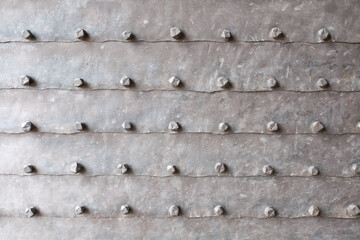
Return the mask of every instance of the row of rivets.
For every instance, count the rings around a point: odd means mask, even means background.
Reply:
[[[323,28],[317,31],[318,40],[321,42],[329,40],[331,37],[329,30],[327,28]],[[170,37],[174,39],[178,40],[182,39],[185,35],[183,31],[179,28],[177,27],[174,27],[170,28]],[[269,36],[272,38],[277,39],[284,37],[284,33],[281,31],[279,27],[275,27],[270,30]],[[79,29],[76,29],[74,34],[76,39],[83,40],[84,40],[88,37],[88,33],[83,29],[77,28]],[[232,35],[230,31],[231,30],[225,29],[221,32],[220,37],[227,41],[231,40],[232,36]],[[30,40],[35,39],[35,37],[31,32],[30,30],[24,30],[22,33],[22,37],[25,39]],[[124,31],[122,34],[124,40],[131,40],[135,39],[135,35],[130,31]]]
[[[349,204],[346,209],[348,215],[352,217],[360,215],[360,211],[359,207],[355,204]],[[168,216],[175,217],[181,215],[181,208],[177,205],[171,205],[168,210]],[[277,211],[273,207],[269,206],[264,209],[263,213],[265,217],[269,218],[277,216]],[[320,210],[317,206],[311,205],[307,211],[307,215],[315,217],[320,215]],[[39,212],[35,207],[25,208],[25,215],[28,219],[34,216]],[[220,205],[216,205],[213,209],[214,215],[219,216],[224,215],[225,211],[224,207]],[[130,214],[132,210],[129,205],[122,205],[120,208],[120,212],[124,215]],[[84,206],[76,206],[74,211],[76,215],[83,214],[87,212],[87,208]]]
[[[325,127],[323,123],[319,121],[316,121],[312,122],[310,127],[311,127],[312,132],[317,133],[325,131]],[[280,128],[279,124],[273,121],[271,121],[267,123],[266,127],[269,132],[276,132],[280,130]],[[178,122],[174,121],[170,121],[168,125],[168,130],[169,130],[173,132],[178,132],[181,130],[181,126]],[[34,127],[33,123],[29,121],[27,121],[21,124],[23,132],[30,132]],[[230,129],[230,125],[224,122],[221,122],[218,126],[218,130],[223,133],[228,132]],[[74,127],[77,131],[84,131],[86,128],[86,124],[84,123],[79,122],[75,122]],[[124,130],[129,131],[133,128],[132,123],[127,121],[124,121],[121,126]],[[360,131],[360,122],[356,124],[356,128]]]
[[[230,80],[224,77],[219,77],[217,80],[216,84],[218,88],[224,89],[229,88],[231,85]],[[30,86],[33,81],[34,83],[34,81],[31,77],[26,75],[23,75],[19,77],[21,84],[26,86]],[[172,87],[180,87],[182,83],[182,82],[177,76],[173,76],[168,79],[168,81]],[[127,87],[131,87],[133,81],[130,77],[126,76],[124,76],[119,81],[122,86]],[[276,79],[274,78],[269,78],[266,83],[267,87],[271,88],[272,89],[278,87],[279,85]],[[319,78],[316,84],[320,88],[327,88],[329,85],[328,81],[324,78]],[[85,82],[83,79],[79,78],[75,78],[73,82],[73,86],[78,88],[83,87],[85,86]]]
[[[85,167],[80,164],[81,163],[75,162],[70,165],[69,171],[72,173],[80,173],[84,168]],[[218,174],[226,172],[227,168],[225,164],[219,162],[215,164],[214,168],[216,172]],[[273,175],[275,171],[273,167],[269,165],[265,165],[264,167],[263,165],[262,171],[264,175]],[[129,170],[129,165],[124,163],[118,164],[117,169],[119,169],[120,173],[120,174],[124,174],[128,172]],[[319,169],[315,166],[309,166],[307,170],[308,174],[311,176],[315,176],[319,174]],[[25,165],[24,168],[24,172],[28,174],[33,173],[34,173],[36,169],[33,165]],[[172,165],[167,165],[166,169],[169,174],[174,174],[179,171],[178,170],[176,166]],[[360,174],[360,165],[356,163],[352,163],[350,167],[353,172],[357,174]]]

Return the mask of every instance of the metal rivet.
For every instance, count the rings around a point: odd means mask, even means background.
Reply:
[[[83,214],[85,212],[86,208],[83,206],[76,206],[75,209],[75,214],[78,215]]]
[[[360,172],[360,165],[358,163],[354,163],[351,165],[351,169],[355,174],[359,174]]]
[[[124,31],[122,34],[124,40],[129,40],[133,39],[134,36],[132,32],[130,31]]]
[[[283,34],[279,27],[275,27],[271,29],[270,34],[269,34],[271,38],[278,38],[282,36]]]
[[[75,30],[75,36],[78,40],[79,39],[83,40],[86,36],[87,34],[85,30],[79,28]]]
[[[125,87],[129,87],[131,85],[131,81],[133,81],[127,76],[125,76],[121,78],[120,83],[121,85]]]
[[[360,210],[358,206],[355,204],[350,204],[347,208],[347,212],[349,216],[356,216],[360,214]]]
[[[83,131],[84,129],[84,124],[80,122],[77,121],[75,124],[75,129],[78,131]]]
[[[226,29],[221,33],[221,37],[226,41],[229,41],[230,40],[232,36],[230,31]]]
[[[315,176],[319,174],[319,171],[317,167],[315,166],[310,166],[308,169],[308,173],[313,176]]]
[[[325,126],[321,123],[323,122],[317,121],[316,121],[312,123],[311,126],[313,132],[321,132],[325,130]]]
[[[221,88],[225,88],[229,86],[229,80],[227,78],[223,77],[219,77],[217,80],[217,86]]]
[[[168,128],[170,131],[174,131],[175,132],[180,130],[180,126],[179,123],[178,123],[174,121],[170,121],[168,127]]]
[[[30,132],[32,130],[33,126],[33,124],[29,121],[27,121],[22,124],[22,128],[23,132]]]
[[[317,82],[317,86],[321,88],[325,88],[329,86],[329,85],[328,81],[324,78],[319,78]]]
[[[176,167],[172,165],[168,165],[167,168],[167,172],[170,174],[174,174],[176,171]]]
[[[272,207],[266,207],[264,211],[264,215],[269,218],[271,217],[275,217],[276,216],[276,212],[274,208]]]
[[[35,168],[33,167],[35,166],[29,165],[25,165],[24,168],[24,172],[27,173],[33,173]]]
[[[30,30],[25,30],[23,31],[22,32],[22,36],[24,39],[28,39],[28,40],[32,38],[33,36]]]
[[[169,80],[168,80],[170,84],[174,87],[178,87],[180,85],[181,81],[180,79],[175,76],[171,76],[173,77],[169,78]]]
[[[180,212],[180,208],[176,205],[171,205],[168,211],[168,212],[170,216],[178,216]]]
[[[129,122],[126,121],[121,124],[123,125],[121,125],[124,130],[128,131],[132,129],[132,124]]]
[[[28,218],[30,218],[36,215],[37,213],[37,209],[34,207],[29,207],[31,208],[26,208],[25,211],[25,216]]]
[[[70,167],[70,172],[75,173],[79,173],[82,169],[83,168],[81,164],[76,162],[75,162],[71,164]]]
[[[325,41],[329,39],[330,37],[330,33],[327,28],[323,28],[319,30],[317,34],[318,36],[319,42]]]
[[[128,170],[128,165],[126,164],[120,164],[116,167],[120,170],[120,174],[125,174]]]
[[[273,167],[272,167],[269,165],[265,165],[262,169],[262,170],[265,175],[272,175],[274,171]]]
[[[21,77],[19,78],[22,85],[30,85],[32,80],[31,77],[30,77],[26,75],[21,75],[23,76],[19,76]]]
[[[269,88],[273,88],[277,87],[278,84],[276,79],[274,78],[269,78],[267,81],[267,85]]]
[[[308,210],[308,214],[311,216],[318,216],[320,213],[320,211],[318,207],[313,205],[311,205]]]
[[[226,171],[226,167],[225,164],[219,162],[217,163],[216,163],[214,168],[217,173],[224,173]]]
[[[215,205],[214,212],[216,216],[220,216],[223,215],[224,211],[224,209],[221,205],[217,205],[216,207]]]
[[[131,209],[130,208],[128,205],[122,205],[120,208],[121,213],[125,215],[129,214]]]
[[[223,122],[219,124],[218,127],[219,131],[221,132],[225,132],[229,130],[229,125],[227,123]]]
[[[359,121],[356,125],[357,130],[360,131],[360,123]]]
[[[278,123],[277,123],[273,121],[269,121],[271,122],[267,123],[267,130],[271,132],[275,132],[279,130],[279,128]]]
[[[75,78],[73,84],[75,87],[80,87],[84,85],[84,83],[83,79],[79,78]]]
[[[183,34],[181,30],[177,27],[174,27],[170,29],[170,36],[175,39],[179,39],[181,38]]]

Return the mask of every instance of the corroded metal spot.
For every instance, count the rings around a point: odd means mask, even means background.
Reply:
[[[128,168],[129,168],[127,164],[120,164],[116,167],[119,169],[121,175],[122,174],[126,174],[124,173],[128,172]]]
[[[170,36],[175,39],[179,39],[183,37],[183,34],[181,30],[177,27],[174,27],[170,29]]]
[[[216,163],[214,168],[217,173],[224,173],[226,170],[226,165],[222,163],[218,162],[219,163]]]
[[[312,131],[316,133],[318,132],[322,132],[325,131],[325,127],[322,122],[318,121],[316,121],[312,123],[311,126]]]
[[[29,132],[33,129],[33,125],[32,122],[28,121],[27,121],[22,124],[22,128],[23,132]]]
[[[225,29],[225,30],[222,31],[221,36],[225,41],[229,41],[232,37],[230,30]]]
[[[125,215],[129,214],[131,209],[130,209],[129,205],[122,205],[120,208],[120,212],[124,215]]]
[[[321,88],[325,88],[329,86],[329,84],[327,80],[328,79],[323,78],[319,78],[317,82],[317,86]]]
[[[21,77],[19,78],[22,85],[30,85],[32,80],[30,76],[25,75],[21,75],[23,76],[19,76]]]
[[[318,216],[320,214],[320,210],[317,206],[313,205],[311,205],[308,210],[308,214],[311,216]]]
[[[180,207],[176,205],[172,205],[172,207],[171,205],[168,211],[169,215],[173,217],[178,216],[179,216],[180,212]]]
[[[267,130],[271,132],[275,132],[279,130],[279,126],[278,123],[274,122],[275,121],[270,121],[267,125]]]
[[[274,171],[273,167],[270,166],[270,165],[267,165],[263,166],[262,170],[263,174],[268,175],[272,175]]]
[[[171,131],[175,132],[180,131],[180,127],[181,128],[179,123],[175,121],[170,121],[168,125],[168,129]]]
[[[75,87],[82,87],[84,84],[84,80],[80,78],[75,78],[73,84]]]
[[[218,127],[219,131],[224,133],[225,132],[229,130],[229,125],[227,123],[223,122],[219,124]]]
[[[22,33],[22,37],[25,39],[30,40],[33,36],[30,30],[24,30]]]
[[[84,213],[85,213],[85,209],[87,209],[83,206],[81,206],[77,205],[77,207],[76,205],[74,211],[76,215],[80,215]]]
[[[330,33],[327,28],[323,28],[319,30],[317,34],[319,42],[322,42],[330,39],[331,36]]]
[[[355,204],[351,204],[349,205],[348,205],[347,209],[347,213],[348,215],[353,217],[359,215],[360,215],[360,211],[359,207]]]
[[[216,216],[220,216],[223,215],[224,211],[224,208],[220,205],[218,205],[214,207],[214,213]]]
[[[130,87],[132,80],[127,76],[125,76],[120,79],[120,84],[125,87]]]
[[[170,79],[168,80],[170,84],[174,87],[178,87],[180,85],[181,81],[178,77],[174,76],[170,77],[172,78],[168,78]]]
[[[266,207],[264,210],[264,215],[268,218],[275,217],[276,215],[276,210],[272,207]]]
[[[319,173],[319,171],[317,167],[315,166],[310,166],[308,169],[308,171],[309,175],[314,176],[318,175]]]
[[[83,167],[80,163],[76,162],[72,163],[70,166],[70,170],[69,168],[70,172],[77,174],[75,173],[80,173],[82,171]]]
[[[175,174],[176,170],[176,167],[173,165],[168,165],[167,168],[167,172],[170,174]]]
[[[33,173],[35,169],[34,166],[30,165],[25,165],[24,168],[24,172],[28,174],[31,173]]]
[[[84,40],[87,35],[86,31],[82,29],[78,28],[79,29],[76,29],[74,34],[77,39]]]
[[[223,77],[219,77],[217,80],[217,86],[221,88],[227,88],[230,84],[229,80],[227,78]]]
[[[24,214],[25,212],[25,216],[28,218],[30,218],[36,215],[38,211],[37,210],[35,207],[28,207],[30,208],[26,208]]]
[[[279,38],[283,35],[283,34],[279,27],[276,27],[272,28],[269,34],[271,38],[276,38],[274,39]]]

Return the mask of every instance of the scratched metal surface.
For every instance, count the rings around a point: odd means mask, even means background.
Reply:
[[[269,43],[211,43],[193,42],[191,43],[44,43],[29,44],[15,43],[0,45],[0,61],[4,63],[0,65],[0,88],[29,88],[34,89],[55,88],[80,90],[99,89],[127,89],[120,85],[120,79],[126,75],[133,79],[133,83],[129,90],[188,90],[210,92],[224,90],[217,86],[217,78],[222,77],[228,78],[231,84],[223,91],[271,91],[267,84],[267,80],[272,77],[278,81],[278,86],[273,91],[281,90],[302,91],[360,91],[360,46],[352,44],[291,44]],[[19,77],[25,74],[34,79],[32,86],[22,86]],[[172,87],[168,80],[173,75],[179,77],[183,83],[177,88]],[[82,88],[75,88],[72,83],[77,76],[83,78],[87,85]],[[322,89],[317,86],[317,82],[320,77],[326,78],[330,84],[328,88]]]
[[[318,178],[307,178],[287,177],[277,178],[267,177],[247,178],[213,177],[198,178],[173,176],[166,178],[124,175],[120,177],[116,176],[83,177],[75,176],[0,176],[0,182],[2,186],[0,198],[2,205],[2,216],[23,217],[25,207],[34,206],[39,210],[38,216],[51,217],[73,217],[75,205],[83,205],[87,207],[87,213],[78,217],[169,217],[168,208],[174,204],[181,208],[181,215],[189,217],[204,217],[215,216],[212,209],[219,204],[225,208],[225,216],[235,218],[248,217],[265,218],[264,209],[268,206],[272,206],[277,212],[277,216],[291,218],[308,217],[307,211],[311,204],[317,205],[321,211],[322,217],[351,218],[347,215],[346,208],[349,203],[359,204],[358,191],[360,184],[360,178],[352,178],[342,179],[326,177]],[[125,204],[131,207],[131,214],[125,216],[120,213],[120,206]]]
[[[187,1],[178,0],[174,1],[158,0],[145,1],[137,0],[116,1],[112,0],[97,1],[93,0],[73,1],[74,0],[58,1],[54,0],[48,1],[37,0],[25,2],[21,0],[3,1],[0,13],[0,22],[7,24],[0,31],[0,38],[1,42],[10,41],[24,41],[21,36],[22,30],[29,28],[39,41],[74,41],[74,32],[76,28],[83,28],[88,32],[90,41],[122,40],[122,31],[129,30],[133,32],[138,40],[155,41],[171,40],[169,34],[169,28],[176,26],[183,30],[186,40],[203,40],[222,41],[220,34],[225,28],[231,30],[235,40],[242,41],[267,41],[272,40],[269,35],[270,29],[276,26],[281,28],[285,36],[282,41],[291,42],[295,41],[310,42],[317,42],[317,31],[322,28],[327,27],[331,34],[332,40],[342,42],[360,42],[360,18],[358,11],[360,2],[356,0],[329,0],[323,1],[303,0],[291,1],[279,0],[275,1],[247,0],[240,1],[234,0],[219,1],[215,0]]]
[[[81,175],[121,175],[117,167],[119,163],[127,163],[130,170],[127,174],[133,175],[166,176],[170,175],[165,168],[169,165],[175,165],[177,169],[176,176],[216,176],[217,172],[213,168],[218,161],[227,165],[227,171],[218,176],[262,176],[262,167],[267,164],[274,167],[276,176],[300,176],[314,178],[308,174],[308,167],[314,165],[318,167],[321,176],[356,177],[356,173],[351,169],[351,165],[355,163],[360,164],[360,137],[354,134],[346,135],[272,135],[242,134],[220,135],[194,134],[109,134],[89,133],[69,135],[34,133],[20,136],[13,134],[0,134],[0,150],[1,154],[0,169],[0,174],[24,174],[23,165],[32,164],[36,169],[36,174],[47,174],[56,175],[71,174],[68,167],[74,162],[80,162],[85,168]]]
[[[21,126],[23,121],[31,121],[39,132],[66,133],[73,133],[77,131],[74,126],[76,121],[84,122],[87,126],[86,131],[95,132],[125,132],[120,125],[125,121],[133,122],[134,128],[128,133],[140,133],[169,132],[168,125],[170,121],[177,121],[181,125],[180,134],[188,132],[221,134],[217,125],[222,122],[226,122],[230,125],[229,133],[268,133],[266,126],[269,121],[279,122],[280,130],[277,134],[312,133],[311,122],[320,121],[325,125],[327,133],[337,134],[350,133],[358,133],[356,126],[360,118],[360,93],[347,93],[325,92],[318,93],[262,92],[241,94],[234,92],[201,93],[178,91],[174,92],[158,91],[153,92],[117,91],[108,90],[98,91],[68,91],[60,90],[44,91],[22,90],[2,90],[0,94],[0,115],[5,116],[0,127],[0,131],[13,133],[22,132]]]

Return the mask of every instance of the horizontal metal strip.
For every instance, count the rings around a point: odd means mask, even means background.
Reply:
[[[39,89],[55,88],[79,90],[108,89],[139,90],[147,91],[152,90],[184,90],[210,92],[219,91],[275,91],[279,90],[300,91],[360,91],[360,45],[328,44],[291,44],[256,43],[251,44],[237,43],[230,44],[214,43],[185,43],[187,44],[159,43],[77,43],[57,44],[53,43],[23,44],[0,44],[0,60],[5,63],[0,65],[0,88],[24,88]],[[131,79],[131,83],[128,87],[121,85],[120,80],[126,75]],[[28,75],[32,81],[30,85],[23,86],[21,76]],[[227,78],[229,82],[225,88],[220,87],[218,79],[222,77]],[[174,86],[168,81],[175,75],[181,82],[178,86]],[[85,83],[80,87],[74,87],[74,78],[81,78]],[[318,81],[323,78],[329,83],[324,85]],[[274,78],[276,82],[268,82]]]
[[[216,133],[261,133],[280,134],[311,133],[315,130],[320,131],[322,125],[316,121],[322,122],[326,132],[334,134],[351,133],[358,133],[357,124],[360,118],[360,93],[336,93],[332,92],[310,93],[274,92],[238,94],[240,93],[221,92],[211,94],[176,91],[178,92],[143,92],[91,91],[85,92],[63,91],[2,90],[0,94],[0,116],[3,116],[0,131],[14,133],[30,130],[30,123],[23,125],[24,121],[31,121],[33,125],[32,130],[40,132],[65,133],[75,133],[81,129],[92,132],[125,132],[132,133],[173,132]],[[278,123],[278,131],[269,133],[267,124],[272,121]],[[133,125],[126,131],[123,124],[125,120]],[[229,125],[219,124],[224,122]]]
[[[83,168],[81,174],[89,176],[122,174],[118,168],[118,164],[127,164],[128,169],[125,175],[136,175],[167,176],[171,175],[167,170],[167,165],[175,166],[175,176],[213,176],[218,174],[214,167],[217,162],[225,164],[227,170],[218,176],[254,176],[263,174],[262,169],[266,164],[273,167],[275,176],[312,176],[310,166],[317,166],[319,176],[330,176],[347,177],[358,176],[354,170],[354,166],[360,167],[360,135],[307,135],[303,136],[293,135],[241,135],[237,134],[223,135],[193,134],[135,134],[89,133],[69,135],[61,135],[38,133],[21,135],[9,134],[0,134],[0,150],[1,154],[0,167],[0,174],[25,174],[24,165],[33,165],[34,174],[71,174],[70,167],[72,163],[77,162],[81,164]]]
[[[34,219],[6,218],[0,218],[0,222],[2,229],[0,236],[3,239],[51,239],[55,240],[70,239],[101,239],[105,240],[116,239],[171,239],[175,240],[190,239],[274,239],[282,240],[295,239],[334,239],[335,235],[337,239],[355,240],[360,238],[359,220],[347,220],[318,218],[298,219],[236,219],[238,220],[224,218],[200,219],[189,219],[180,217],[165,219],[143,218],[109,219],[96,219],[76,218],[72,219],[40,218]]]
[[[222,40],[221,34],[224,29],[230,30],[234,41],[262,41],[275,40],[270,35],[271,29],[278,26],[284,35],[279,36],[279,41],[290,42],[296,41],[313,42],[319,42],[318,30],[326,27],[330,35],[329,41],[360,42],[359,27],[360,17],[358,13],[360,6],[358,0],[302,1],[289,2],[285,0],[267,1],[256,0],[252,1],[248,0],[244,1],[230,0],[222,1],[212,0],[190,1],[177,1],[155,0],[148,1],[136,0],[117,1],[107,0],[101,2],[96,0],[75,3],[71,1],[46,1],[38,0],[25,3],[21,0],[17,0],[3,3],[0,12],[0,20],[6,27],[1,28],[0,35],[0,41],[26,41],[22,35],[23,30],[30,30],[34,39],[42,41],[75,41],[75,29],[80,28],[84,29],[87,33],[84,40],[99,41],[124,39],[123,31],[133,31],[136,40],[171,40],[170,29],[175,26],[183,30],[183,40]]]
[[[168,210],[170,206],[175,205],[179,206],[182,215],[189,217],[198,217],[215,216],[213,208],[217,205],[223,206],[226,217],[252,217],[265,218],[264,211],[265,207],[273,207],[278,217],[286,217],[293,218],[309,216],[307,211],[312,204],[320,209],[322,217],[353,218],[347,211],[348,204],[360,204],[358,190],[360,186],[360,179],[351,178],[347,179],[327,178],[293,178],[271,179],[264,177],[247,179],[231,178],[175,178],[128,177],[112,176],[91,178],[75,176],[33,176],[29,177],[9,176],[0,176],[1,192],[0,199],[3,216],[23,217],[25,208],[34,206],[39,212],[39,216],[64,217],[71,217],[75,215],[74,209],[76,205],[85,206],[87,210],[86,215],[102,217],[124,217],[120,210],[122,205],[129,205],[131,209],[129,216],[169,217]]]

